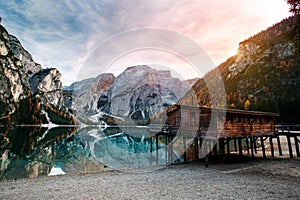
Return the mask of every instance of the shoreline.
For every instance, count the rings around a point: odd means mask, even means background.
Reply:
[[[110,168],[104,165],[102,165],[106,167],[99,168],[99,170],[89,171],[69,172],[69,173],[53,175],[42,175],[34,177],[30,177],[14,178],[8,179],[6,178],[0,179],[0,184],[3,182],[13,182],[25,180],[36,180],[44,178],[51,178],[69,176],[71,177],[74,176],[95,175],[105,173],[145,173],[153,172],[159,170],[185,166],[192,166],[197,165],[200,167],[204,167],[204,169],[209,168],[217,168],[222,170],[222,167],[229,166],[233,169],[238,169],[242,166],[247,165],[251,168],[260,163],[268,164],[268,162],[278,162],[284,163],[295,162],[300,164],[300,158],[296,158],[290,159],[289,156],[274,157],[270,157],[264,158],[261,156],[254,157],[254,159],[249,155],[243,155],[241,158],[236,152],[235,154],[225,155],[224,158],[220,155],[214,156],[209,157],[209,162],[207,168],[204,158],[198,160],[194,160],[186,162],[177,163],[162,165],[145,166],[129,167],[116,169]],[[300,167],[299,172],[300,174]]]
[[[300,199],[300,159],[255,159],[254,161],[250,161],[235,163],[211,163],[207,169],[202,162],[193,162],[186,164],[179,164],[156,168],[152,168],[117,170],[101,172],[95,172],[80,174],[71,174],[47,177],[29,178],[5,181],[0,181],[0,198],[5,199],[107,199],[194,199],[198,198],[211,199]]]

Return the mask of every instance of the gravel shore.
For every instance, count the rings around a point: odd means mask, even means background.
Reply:
[[[213,164],[206,168],[203,163],[196,162],[169,166],[137,169],[128,169],[120,171],[116,171],[48,177],[43,177],[32,179],[23,179],[12,181],[0,181],[0,199],[300,199],[300,159],[288,160],[283,160],[275,159],[273,160],[261,160],[249,161],[241,163],[217,164]]]

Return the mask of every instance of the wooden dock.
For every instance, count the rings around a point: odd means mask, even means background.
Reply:
[[[151,140],[155,141],[153,146],[151,141],[150,151],[151,157],[150,155],[151,160],[156,159],[156,164],[158,164],[158,159],[157,161],[159,146],[160,138],[163,138],[166,154],[166,164],[172,164],[178,162],[178,158],[174,154],[174,147],[177,141],[175,138],[180,138],[182,142],[182,158],[184,162],[188,162],[203,159],[208,166],[208,158],[220,156],[224,160],[231,155],[237,155],[241,158],[247,156],[253,159],[256,157],[268,158],[272,157],[283,158],[300,158],[299,144],[300,144],[300,131],[288,131],[280,126],[276,126],[276,134],[269,134],[248,136],[217,138],[196,137],[192,138],[172,133],[172,127],[167,127],[170,129],[164,132],[160,132],[152,136]],[[283,126],[286,127],[295,127],[293,126]]]
[[[288,158],[300,157],[299,145],[300,141],[300,126],[293,125],[275,125],[278,115],[274,113],[249,111],[226,109],[215,109],[203,107],[187,106],[179,106],[177,105],[168,111],[168,117],[166,125],[160,130],[152,130],[152,139],[156,141],[155,146],[150,148],[152,159],[152,152],[156,151],[156,155],[159,148],[159,137],[165,138],[166,164],[177,162],[178,158],[174,154],[174,150],[178,152],[178,146],[180,146],[183,160],[186,162],[194,160],[205,159],[206,166],[208,163],[208,158],[212,156],[220,156],[224,158],[228,155],[234,154],[242,157],[246,155],[253,159],[257,156],[265,158],[270,157],[290,157]]]

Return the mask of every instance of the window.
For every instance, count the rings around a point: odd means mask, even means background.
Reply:
[[[195,112],[191,112],[190,115],[190,124],[192,125],[196,125],[196,116]]]
[[[175,120],[175,125],[178,126],[180,125],[180,117],[176,117]]]

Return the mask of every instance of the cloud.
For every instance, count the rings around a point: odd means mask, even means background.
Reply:
[[[288,7],[284,0],[249,0],[245,1],[235,0],[220,1],[216,0],[209,1],[203,0],[182,0],[176,1],[170,0],[154,1],[132,0],[101,0],[77,1],[67,0],[63,1],[55,0],[51,1],[45,0],[13,0],[0,2],[0,11],[4,24],[8,31],[19,38],[25,48],[33,55],[34,59],[45,67],[57,67],[63,74],[63,83],[67,85],[75,81],[84,62],[89,56],[94,48],[106,39],[113,35],[136,28],[149,27],[165,28],[185,35],[203,47],[217,65],[236,52],[239,42],[288,16]]]

